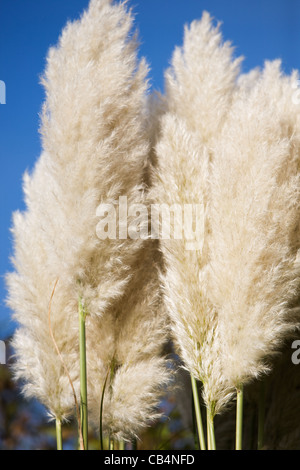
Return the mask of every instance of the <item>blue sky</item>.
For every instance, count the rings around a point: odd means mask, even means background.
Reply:
[[[0,104],[0,159],[1,171],[0,202],[0,339],[4,339],[8,331],[12,331],[14,325],[10,323],[10,313],[4,304],[5,291],[3,279],[3,274],[10,269],[9,257],[12,252],[12,244],[9,229],[11,225],[11,215],[13,211],[23,208],[22,183],[22,176],[25,170],[32,168],[41,151],[38,129],[39,125],[39,113],[44,96],[44,92],[39,82],[39,77],[44,70],[46,53],[50,45],[55,44],[62,28],[68,19],[77,18],[88,4],[88,0],[0,0],[0,79],[6,83],[6,104]],[[140,31],[141,55],[146,57],[151,67],[152,86],[163,91],[163,72],[168,66],[174,47],[181,44],[184,24],[201,17],[203,9],[209,11],[215,18],[223,23],[222,28],[224,39],[231,40],[236,49],[236,54],[245,56],[243,67],[244,71],[263,64],[265,59],[281,58],[284,70],[288,73],[295,68],[300,69],[300,0],[129,0],[129,4],[135,7],[137,25]]]

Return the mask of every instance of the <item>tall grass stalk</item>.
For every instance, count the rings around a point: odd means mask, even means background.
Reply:
[[[208,450],[216,450],[215,434],[214,427],[214,422],[213,415],[210,408],[208,406],[207,408],[207,436]]]
[[[79,436],[79,441],[80,449],[83,450],[83,439],[81,427],[81,422],[80,411],[73,383],[66,365],[61,354],[57,344],[52,330],[51,321],[51,306],[56,287],[58,282],[58,278],[57,278],[54,285],[51,295],[49,303],[48,312],[48,323],[50,336],[59,358],[62,364],[69,381],[72,391],[76,410],[78,426]],[[56,429],[57,443],[60,438],[58,434],[59,430],[59,426],[61,429],[61,419],[56,418]],[[57,424],[59,420],[60,424]]]
[[[115,450],[115,443],[114,439],[110,437],[109,442],[109,450]]]
[[[210,432],[209,425],[208,412],[208,408],[206,408],[206,424],[207,440],[207,448],[209,451],[211,446],[210,441]]]
[[[79,297],[78,305],[79,313],[79,334],[80,356],[80,410],[82,431],[84,450],[88,450],[88,416],[87,393],[87,379],[86,356],[86,311],[82,303],[81,297]]]
[[[119,443],[119,450],[126,450],[125,447],[125,441],[123,440],[122,439]]]
[[[63,450],[62,435],[62,427],[61,420],[58,418],[56,418],[56,434],[57,450]]]
[[[195,410],[193,395],[192,393],[191,403],[192,419],[193,432],[194,442],[194,446],[196,450],[200,450],[200,442],[198,434],[196,421]]]
[[[243,417],[243,402],[244,394],[243,385],[241,384],[237,387],[236,392],[237,392],[236,409],[236,450],[242,450],[242,439]]]
[[[203,424],[202,420],[200,403],[198,391],[197,387],[197,383],[195,377],[191,374],[192,391],[193,393],[195,411],[197,426],[200,445],[201,450],[206,450],[205,438],[204,433]]]
[[[103,410],[104,398],[109,371],[108,371],[106,376],[102,391],[101,401],[100,406],[100,424],[99,428],[100,432],[100,450],[104,450],[103,437]]]
[[[210,433],[210,441],[211,449],[209,450],[216,450],[215,432],[214,429],[214,420],[212,416],[211,415],[209,423]]]

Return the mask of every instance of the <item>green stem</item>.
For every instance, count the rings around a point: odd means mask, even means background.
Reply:
[[[208,407],[207,409],[207,413],[206,417],[207,421],[207,438],[208,450],[216,450],[215,428],[214,425],[214,418],[212,413],[210,409]]]
[[[62,429],[61,420],[58,418],[56,418],[56,436],[57,446],[57,450],[63,450],[62,437]]]
[[[206,408],[206,423],[207,439],[207,447],[209,451],[211,449],[210,434],[209,416],[209,410],[210,409]]]
[[[242,438],[243,418],[243,394],[244,396],[243,388],[243,384],[239,384],[236,390],[237,392],[236,413],[236,450],[242,450]]]
[[[264,443],[264,432],[265,412],[265,396],[266,388],[265,381],[262,381],[260,385],[259,405],[258,406],[258,450],[262,450]]]
[[[100,450],[104,450],[103,437],[103,411],[104,397],[107,381],[108,377],[108,373],[107,373],[102,390],[102,393],[100,407]]]
[[[192,419],[193,432],[194,440],[194,444],[195,450],[200,450],[200,444],[197,429],[195,413],[195,409],[193,396],[192,394],[191,401]]]
[[[111,437],[109,443],[109,448],[110,450],[114,450],[115,446],[113,437],[112,439]]]
[[[195,378],[191,373],[191,378],[192,390],[193,394],[195,411],[197,426],[200,443],[200,446],[201,450],[206,450],[206,447],[204,433],[203,425],[202,421],[200,404],[198,391],[197,387],[197,383]]]
[[[86,330],[85,326],[86,316],[86,312],[82,304],[81,298],[79,298],[79,333],[80,355],[80,395],[81,399],[80,403],[81,419],[82,432],[84,448],[86,450],[88,450],[88,421],[87,398],[87,380],[86,357]]]
[[[125,441],[123,440],[122,439],[119,443],[119,450],[125,450]]]

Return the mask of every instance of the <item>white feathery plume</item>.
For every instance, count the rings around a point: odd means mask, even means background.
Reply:
[[[102,432],[118,441],[131,441],[139,438],[144,428],[152,424],[161,416],[160,401],[167,388],[173,390],[174,368],[167,359],[169,335],[169,321],[162,298],[159,275],[162,265],[162,257],[158,247],[158,240],[149,239],[144,240],[137,256],[129,268],[132,275],[122,298],[115,301],[102,318],[90,318],[91,326],[87,340],[88,344],[88,381],[90,420],[96,429],[100,426],[100,406],[105,380],[108,379],[104,395],[102,418]],[[155,163],[156,154],[150,149],[148,163],[145,168],[144,177],[147,188],[145,195],[144,205],[147,209],[147,225],[150,230],[151,204],[151,178],[150,169]],[[155,129],[157,125],[156,119],[160,110],[160,104],[152,110],[148,106],[148,137],[154,141]]]
[[[210,232],[209,208],[210,204],[210,171],[212,155],[211,150],[213,142],[223,125],[231,103],[239,68],[240,59],[232,59],[233,51],[229,43],[222,43],[219,25],[213,28],[211,16],[205,11],[201,21],[194,21],[185,31],[183,47],[175,50],[171,68],[166,75],[166,94],[165,99],[167,110],[161,120],[161,128],[157,146],[158,168],[154,173],[156,181],[153,192],[153,198],[157,204],[166,203],[170,206],[177,204],[184,210],[184,204],[198,205],[197,226],[193,242],[189,247],[186,239],[161,240],[161,248],[164,256],[165,268],[162,275],[165,302],[172,321],[173,334],[183,362],[192,375],[203,383],[204,399],[212,414],[219,411],[227,402],[230,396],[230,392],[223,380],[219,355],[219,328],[217,320],[217,312],[211,301],[207,287],[208,265],[210,258],[209,240]],[[195,214],[185,218],[192,232],[191,219],[195,221]]]
[[[161,132],[157,147],[159,170],[156,175],[156,202],[200,204],[202,209],[198,231],[202,246],[196,251],[186,251],[182,241],[163,241],[162,246],[166,267],[163,277],[166,303],[172,320],[174,334],[181,356],[189,371],[203,382],[204,401],[215,412],[221,411],[236,387],[268,370],[267,358],[281,346],[283,339],[297,326],[299,310],[296,304],[299,286],[299,111],[293,102],[294,84],[297,80],[296,71],[289,78],[282,75],[279,62],[267,63],[262,74],[258,69],[238,77],[239,60],[232,61],[232,52],[228,44],[221,46],[218,28],[212,29],[209,15],[204,13],[202,20],[193,24],[186,32],[183,48],[175,51],[171,71],[167,73],[166,90],[167,112],[161,121]]]
[[[153,423],[162,414],[159,408],[160,400],[172,378],[172,370],[168,366],[165,348],[168,337],[168,324],[162,302],[159,286],[158,270],[161,260],[155,244],[150,239],[141,250],[140,255],[132,267],[133,276],[123,297],[102,319],[93,321],[93,328],[89,329],[88,344],[88,381],[90,420],[97,429],[99,425],[100,419],[99,407],[105,379],[108,371],[108,380],[104,396],[103,415],[103,432],[118,441],[124,440],[129,441],[135,438],[139,438],[143,429]],[[102,348],[101,343],[107,346]]]
[[[209,285],[210,297],[218,312],[221,338],[222,364],[222,373],[229,385],[238,386],[268,371],[270,356],[279,349],[287,335],[299,324],[299,306],[297,302],[299,293],[300,203],[300,126],[299,111],[292,101],[293,88],[292,84],[296,77],[296,72],[289,77],[282,75],[279,60],[272,63],[267,62],[264,69],[255,79],[250,78],[241,81],[227,119],[215,144],[211,180],[211,231],[210,238],[211,254]]]
[[[187,123],[189,131],[194,133],[195,137],[200,139],[202,143],[209,144],[210,140],[214,138],[222,126],[230,105],[242,58],[233,59],[233,49],[229,41],[223,42],[219,23],[213,27],[213,19],[208,12],[204,11],[200,21],[195,20],[189,25],[185,25],[183,47],[176,47],[172,59],[171,68],[167,70],[165,83],[166,93],[166,99],[169,111],[175,114],[177,118],[181,118]]]
[[[42,118],[43,152],[31,176],[25,175],[26,212],[14,214],[13,230],[14,238],[14,272],[8,275],[9,304],[20,327],[16,333],[13,342],[16,353],[15,375],[25,382],[24,392],[30,397],[35,396],[46,405],[53,417],[65,419],[73,408],[73,397],[69,382],[50,337],[48,323],[48,307],[54,284],[58,280],[51,306],[51,324],[54,337],[78,394],[78,296],[82,297],[90,317],[99,318],[123,294],[131,275],[130,269],[142,245],[142,240],[100,240],[96,233],[98,218],[96,212],[100,203],[115,203],[120,195],[128,197],[128,203],[143,201],[143,182],[144,168],[148,158],[149,144],[144,125],[146,81],[147,68],[144,61],[138,62],[135,37],[131,37],[132,17],[123,4],[114,5],[108,0],[91,0],[90,6],[80,20],[69,23],[63,31],[58,46],[50,49],[43,81],[47,94]]]

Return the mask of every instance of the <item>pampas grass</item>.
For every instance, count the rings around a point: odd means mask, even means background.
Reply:
[[[299,127],[291,98],[291,85],[293,77],[282,77],[280,62],[266,63],[264,69],[251,87],[245,85],[246,81],[237,89],[236,96],[215,148],[216,157],[213,163],[212,190],[211,244],[213,252],[210,281],[214,304],[219,306],[219,322],[222,333],[223,373],[228,383],[237,388],[239,395],[244,384],[268,372],[272,366],[271,356],[278,351],[284,339],[293,332],[299,321],[299,309],[296,305],[299,291],[299,266],[298,262],[299,238]],[[274,98],[277,94],[278,98],[275,105]]]
[[[167,344],[169,326],[162,302],[159,285],[158,272],[161,260],[155,245],[150,241],[145,241],[145,245],[132,268],[133,277],[123,297],[101,320],[93,322],[93,327],[89,329],[88,347],[89,393],[89,407],[91,414],[91,420],[97,430],[99,423],[99,405],[104,382],[108,370],[113,366],[113,375],[109,374],[108,387],[109,393],[105,393],[103,411],[104,421],[103,426],[105,434],[110,436],[117,441],[131,441],[138,438],[144,428],[158,419],[160,415],[158,407],[158,397],[163,396],[167,385],[172,377],[172,371],[165,359],[166,354],[164,350]]]
[[[97,370],[92,365],[87,375],[94,385],[102,380],[101,371],[105,371],[115,357],[124,367],[115,372],[112,389],[116,398],[111,400],[104,416],[109,420],[107,426],[117,436],[123,434],[123,421],[127,421],[134,435],[148,418],[148,413],[158,402],[157,389],[168,380],[164,359],[160,355],[165,336],[164,321],[159,320],[159,303],[155,280],[156,266],[149,258],[148,250],[153,257],[153,247],[139,239],[99,239],[96,232],[98,207],[100,203],[115,204],[119,196],[126,196],[129,204],[145,202],[145,170],[149,157],[149,140],[145,130],[147,75],[147,68],[143,60],[138,61],[136,38],[131,33],[133,22],[132,16],[123,4],[113,5],[109,0],[92,0],[88,9],[79,20],[68,24],[62,33],[58,46],[50,49],[43,81],[46,91],[46,99],[43,109],[41,131],[43,138],[43,152],[32,175],[25,174],[26,212],[15,214],[13,227],[15,271],[8,276],[9,303],[20,326],[14,337],[13,344],[16,352],[15,377],[24,381],[23,391],[29,397],[36,397],[47,407],[51,416],[64,422],[73,413],[74,403],[70,384],[49,333],[47,320],[48,304],[55,281],[58,280],[51,307],[51,324],[57,347],[69,372],[77,397],[81,396],[84,445],[87,449],[87,399],[85,366],[93,356]],[[136,348],[117,329],[124,320],[135,340],[145,339]],[[121,404],[130,390],[130,406]],[[139,278],[132,282],[133,272],[139,268]],[[155,345],[151,346],[148,339],[153,334],[156,338]],[[82,335],[78,338],[78,309]],[[131,378],[134,373],[138,384],[133,388]],[[91,402],[93,410],[93,390],[91,386]],[[79,348],[82,365],[79,370]],[[99,425],[98,411],[94,417]],[[149,375],[143,375],[146,366]]]
[[[212,190],[211,242],[212,250],[210,283],[214,304],[219,305],[219,318],[223,341],[223,372],[229,382],[234,384],[243,383],[268,371],[268,357],[281,345],[283,340],[296,327],[299,313],[295,303],[299,292],[299,267],[297,255],[299,248],[299,125],[293,113],[290,89],[290,77],[283,77],[278,62],[267,64],[250,91],[242,86],[237,90],[235,99],[216,145],[212,176]],[[275,105],[274,99],[277,90],[281,95]]]
[[[165,95],[149,96],[146,60],[138,58],[137,32],[133,30],[133,15],[124,3],[116,4],[109,0],[92,0],[80,19],[66,25],[56,46],[50,49],[42,82],[47,93],[41,118],[42,152],[32,173],[24,175],[25,212],[13,214],[14,271],[7,276],[8,302],[19,325],[12,342],[15,350],[14,378],[22,380],[24,395],[40,399],[56,422],[57,448],[62,449],[61,425],[77,413],[81,449],[88,449],[88,427],[98,433],[101,450],[106,436],[109,449],[125,449],[125,441],[136,448],[143,431],[161,417],[160,399],[172,392],[176,368],[168,353],[173,350],[190,377],[201,449],[215,449],[223,445],[242,449],[246,441],[253,443],[253,433],[244,430],[250,416],[244,406],[254,404],[244,392],[253,393],[258,421],[253,427],[258,436],[258,449],[267,448],[272,440],[279,449],[284,441],[270,432],[270,413],[277,411],[280,392],[271,394],[264,381],[269,374],[279,391],[285,389],[275,371],[282,366],[278,357],[299,326],[300,260],[300,117],[293,99],[298,72],[285,76],[280,61],[266,62],[263,68],[241,74],[241,58],[235,58],[231,43],[223,41],[220,29],[207,12],[184,29],[183,45],[175,49],[170,66],[165,75]],[[122,219],[121,197],[137,209],[126,214],[126,228]],[[170,210],[170,236],[163,215],[158,213],[163,205]],[[216,423],[235,437],[222,438]],[[289,425],[287,439],[294,445],[294,435]],[[116,220],[102,218],[111,208]],[[285,409],[285,421],[290,420],[290,410]],[[145,210],[149,220],[141,219]]]
[[[186,27],[183,47],[175,50],[171,66],[166,75],[166,95],[165,100],[167,108],[161,119],[161,129],[157,145],[158,168],[155,172],[154,194],[155,202],[173,204],[198,204],[202,207],[199,216],[199,231],[195,240],[200,248],[188,251],[185,239],[162,241],[161,245],[166,267],[162,277],[166,304],[171,318],[174,338],[178,346],[179,353],[192,376],[203,383],[203,391],[209,412],[210,419],[224,407],[231,396],[232,391],[223,378],[219,353],[220,337],[217,310],[211,301],[208,289],[208,281],[210,254],[209,240],[210,232],[210,197],[211,149],[213,142],[222,126],[231,102],[236,78],[238,73],[240,60],[232,60],[232,49],[228,43],[222,44],[219,27],[212,27],[210,16],[205,12],[201,21],[192,23],[190,27]]]
[[[279,62],[267,63],[263,71],[255,70],[246,76],[238,77],[240,59],[232,59],[232,50],[227,43],[222,44],[218,26],[214,28],[208,14],[204,13],[201,21],[192,23],[185,31],[184,46],[175,50],[171,68],[166,75],[166,111],[161,119],[161,127],[157,145],[158,168],[155,174],[155,188],[156,202],[179,203],[183,208],[186,203],[200,204],[202,209],[198,218],[200,241],[194,251],[187,251],[186,240],[163,240],[161,245],[166,267],[162,275],[166,303],[172,323],[173,335],[186,368],[203,384],[203,395],[208,411],[208,421],[212,422],[214,415],[224,410],[237,390],[236,448],[241,448],[242,432],[243,386],[272,369],[272,355],[278,351],[283,342],[299,323],[299,309],[296,303],[299,293],[299,131],[299,116],[292,101],[292,84],[295,80],[295,73],[290,77],[283,76]]]

